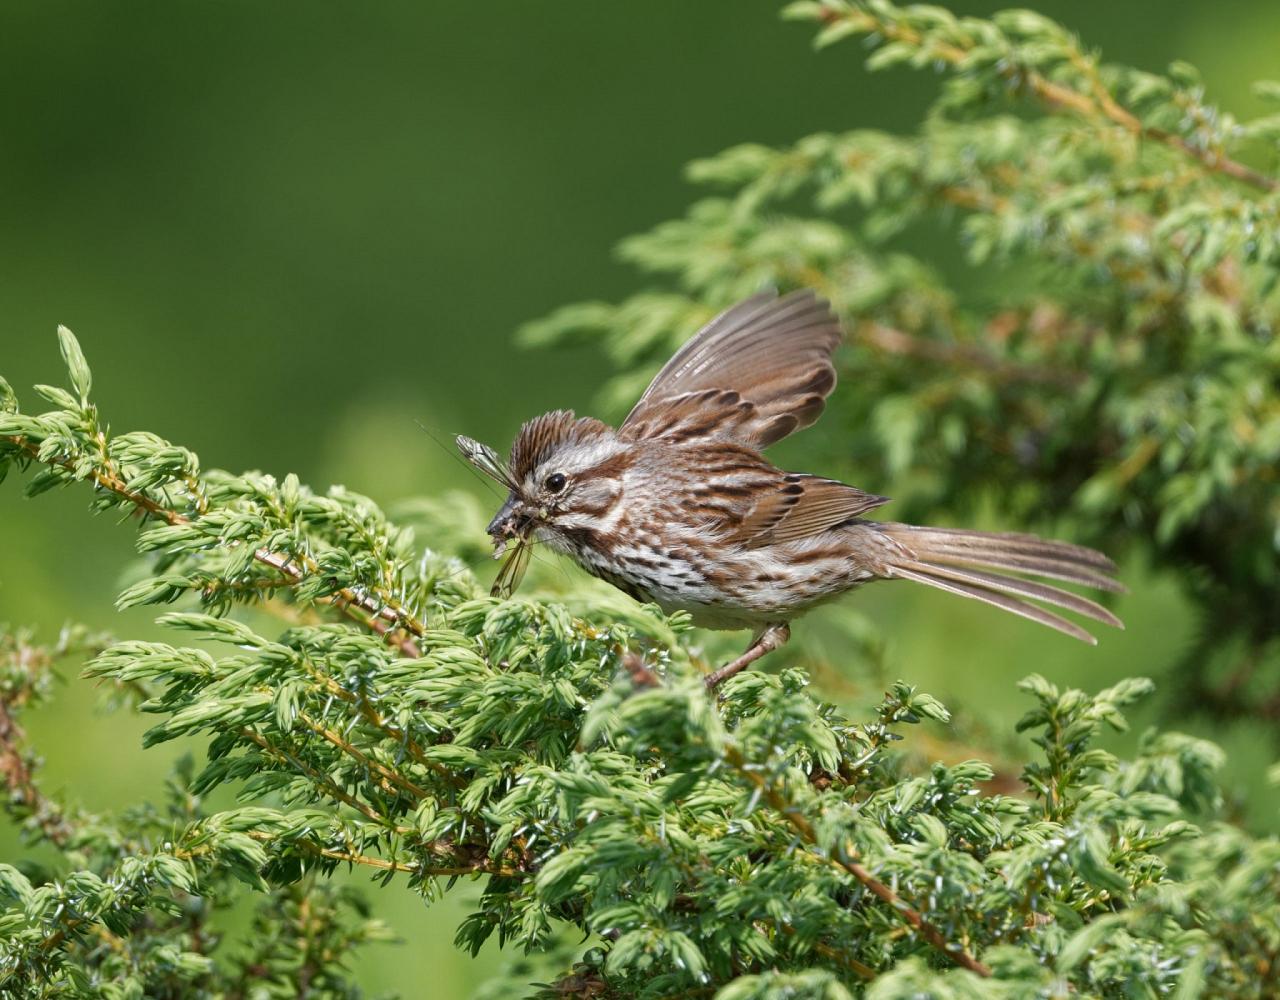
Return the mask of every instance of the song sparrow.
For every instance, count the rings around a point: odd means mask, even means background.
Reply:
[[[830,358],[842,335],[828,304],[810,292],[758,294],[713,318],[664,366],[618,429],[561,409],[524,423],[504,464],[491,449],[463,436],[456,440],[465,457],[510,491],[488,528],[499,556],[515,542],[494,591],[509,594],[518,584],[533,541],[542,541],[638,600],[690,613],[695,624],[714,629],[753,629],[747,652],[706,678],[711,688],[787,641],[792,618],[868,581],[904,579],[983,601],[1087,642],[1097,642],[1087,631],[1033,600],[1122,628],[1118,618],[1088,598],[1025,577],[1034,576],[1121,592],[1108,557],[1085,547],[1030,535],[921,527],[863,517],[889,501],[832,479],[777,469],[760,451],[817,420],[837,380]]]

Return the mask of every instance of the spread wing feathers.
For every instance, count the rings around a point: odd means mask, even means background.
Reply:
[[[637,439],[683,442],[722,441],[758,448],[756,431],[760,412],[753,402],[744,399],[734,390],[711,388],[639,403],[619,429],[621,435]]]
[[[716,316],[679,350],[656,376],[619,430],[630,437],[686,440],[698,437],[731,441],[759,450],[816,421],[837,381],[830,357],[842,337],[838,323],[826,301],[806,289],[778,298],[774,292],[760,293]]]
[[[839,482],[818,477],[794,473],[780,476],[777,489],[772,491],[752,490],[752,496],[759,498],[726,540],[751,549],[797,541],[813,536],[885,504],[888,498],[871,494]]]
[[[1116,567],[1104,554],[1084,547],[1023,534],[923,528],[900,524],[882,524],[879,529],[901,545],[901,552],[890,559],[884,575],[910,580],[988,603],[1048,626],[1087,643],[1096,644],[1096,639],[1081,627],[1055,613],[1028,601],[1038,601],[1122,629],[1120,620],[1096,602],[1060,588],[1007,573],[1025,573],[1110,591],[1123,592],[1124,586],[1110,576]]]

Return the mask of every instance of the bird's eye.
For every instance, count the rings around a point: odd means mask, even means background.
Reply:
[[[566,484],[566,476],[561,473],[553,473],[545,480],[545,487],[549,493],[557,493],[561,491]]]

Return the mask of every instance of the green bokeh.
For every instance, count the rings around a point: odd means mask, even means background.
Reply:
[[[556,405],[588,409],[607,363],[589,348],[532,355],[509,346],[514,327],[571,300],[621,297],[638,279],[610,256],[616,239],[680,213],[694,194],[680,178],[683,163],[740,141],[785,142],[818,130],[864,126],[912,129],[937,86],[926,73],[864,74],[849,48],[813,54],[808,26],[778,23],[775,3],[740,0],[439,3],[49,2],[0,7],[0,371],[18,387],[59,378],[54,325],[72,326],[94,366],[98,403],[117,429],[147,428],[197,450],[207,465],[295,472],[317,486],[340,481],[381,501],[472,483],[414,420],[446,437],[458,429],[501,445],[524,416]],[[1171,580],[1154,580],[1127,566],[1126,632],[1089,651],[933,595],[887,587],[856,602],[891,634],[890,669],[998,726],[1021,708],[1011,681],[1034,668],[1058,682],[1093,686],[1170,661],[1192,629]],[[0,489],[0,619],[37,624],[47,636],[71,618],[128,635],[149,634],[150,613],[116,614],[111,603],[132,553],[130,528],[85,518],[82,490],[24,502],[11,482]],[[1176,57],[1201,65],[1213,96],[1240,112],[1253,110],[1248,81],[1274,74],[1280,10],[1272,0],[1221,6],[1187,0],[1166,4],[1038,3],[1112,58],[1157,70]],[[140,752],[138,719],[95,714],[95,692],[73,678],[55,707],[32,721],[51,787],[100,810],[153,795],[173,756],[163,750]],[[493,967],[491,955],[472,963],[449,944],[461,910],[456,899],[426,911],[417,896],[392,888],[379,892],[379,907],[408,943],[359,960],[369,989],[462,997]],[[1232,751],[1234,787],[1258,797],[1270,745],[1261,731],[1240,728],[1212,733]],[[814,642],[838,650],[838,611],[813,619]],[[969,4],[964,13],[989,13],[996,4]]]

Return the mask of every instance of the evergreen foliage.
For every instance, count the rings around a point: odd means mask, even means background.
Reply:
[[[435,899],[463,879],[484,886],[456,939],[471,951],[495,935],[517,957],[490,995],[791,997],[1270,996],[1280,990],[1280,844],[1228,824],[1216,782],[1222,752],[1203,739],[1152,731],[1123,759],[1098,742],[1152,686],[1136,678],[1091,695],[1027,677],[1025,730],[1036,742],[1019,794],[994,793],[985,761],[913,766],[901,750],[949,716],[938,701],[900,681],[867,718],[849,718],[812,695],[802,671],[744,672],[708,698],[686,623],[586,582],[505,602],[486,595],[471,565],[484,557],[480,513],[462,504],[420,503],[397,524],[367,498],[340,488],[317,494],[293,478],[203,470],[194,453],[146,433],[111,434],[90,398],[91,374],[75,337],[59,331],[71,387],[36,387],[51,409],[28,414],[0,379],[0,473],[28,471],[27,494],[87,483],[94,511],[136,515],[147,571],[118,598],[121,606],[180,604],[160,617],[173,642],[113,641],[71,630],[49,648],[12,629],[0,641],[0,764],[10,812],[41,851],[0,870],[0,989],[27,996],[357,996],[343,961],[352,947],[388,936],[359,897],[326,879],[342,867]],[[884,478],[912,474],[911,515],[954,501],[999,503],[1009,518],[1067,514],[1110,547],[1123,540],[1180,571],[1235,672],[1217,703],[1221,711],[1275,712],[1274,690],[1253,691],[1275,646],[1280,353],[1274,337],[1277,181],[1236,159],[1280,134],[1275,121],[1237,124],[1207,105],[1186,67],[1164,78],[1101,65],[1061,29],[1026,11],[975,22],[932,8],[826,2],[788,8],[823,24],[821,41],[870,35],[873,64],[937,65],[953,75],[926,127],[913,139],[863,133],[811,137],[784,151],[742,146],[692,169],[730,192],[623,246],[629,260],[677,278],[680,290],[570,308],[526,331],[533,342],[600,336],[627,369],[610,398],[632,397],[654,362],[713,309],[764,283],[816,285],[837,304],[852,334],[843,365],[860,390],[837,394],[831,420],[873,429],[850,458]],[[196,737],[208,753],[175,772],[166,801],[99,818],[67,809],[41,791],[20,713],[49,696],[54,661],[75,654],[124,707],[155,717],[146,744]],[[955,218],[973,260],[1008,259],[1013,277],[972,302],[888,241],[936,216]],[[254,913],[250,939],[226,934],[225,912],[245,896]],[[221,788],[239,796],[231,809],[205,804]],[[420,548],[408,518],[444,543]]]

